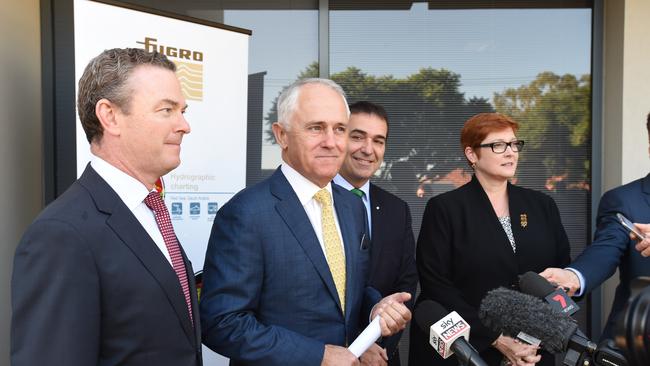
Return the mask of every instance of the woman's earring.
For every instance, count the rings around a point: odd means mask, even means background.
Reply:
[[[473,170],[474,169],[476,168],[476,162],[472,162],[471,166]]]

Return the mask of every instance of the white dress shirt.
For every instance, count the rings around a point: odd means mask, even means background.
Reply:
[[[133,214],[155,243],[168,261],[172,265],[171,258],[168,251],[161,233],[156,222],[153,211],[146,206],[144,200],[149,193],[144,184],[100,158],[94,155],[91,166],[108,184],[116,193]]]
[[[313,198],[314,196],[321,188],[307,179],[286,163],[281,164],[281,170],[295,192],[309,219],[318,239],[324,254],[326,253],[323,237],[322,221],[321,204]],[[340,240],[344,248],[345,244],[342,237],[338,218],[336,212],[334,199],[332,199],[335,223]],[[332,195],[332,188],[330,182],[324,188]],[[342,253],[345,255],[345,249]]]
[[[369,237],[371,237],[372,233],[372,220],[371,216],[370,195],[369,187],[371,182],[368,180],[358,189],[364,192],[364,196],[361,198],[366,210],[367,221],[368,225]],[[338,185],[348,190],[351,190],[355,187],[339,174],[336,175],[333,181]]]

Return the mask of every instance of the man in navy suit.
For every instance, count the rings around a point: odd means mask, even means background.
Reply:
[[[600,201],[597,219],[597,226],[593,243],[584,250],[567,269],[549,268],[541,273],[547,280],[569,288],[569,295],[582,296],[599,286],[619,269],[620,282],[616,289],[615,296],[611,311],[601,339],[608,339],[612,338],[617,315],[622,311],[631,293],[630,285],[632,280],[639,276],[650,276],[650,258],[642,256],[640,252],[635,249],[637,242],[630,237],[628,230],[619,223],[616,214],[620,213],[632,221],[638,223],[650,222],[650,175],[609,191],[604,194]],[[647,117],[646,126],[650,138],[650,113]]]
[[[366,207],[367,217],[371,230],[370,267],[369,283],[384,296],[397,292],[409,292],[414,299],[418,277],[415,262],[415,242],[411,224],[411,217],[408,205],[401,199],[369,181],[382,164],[388,135],[388,115],[382,106],[366,101],[360,101],[349,106],[351,114],[348,126],[349,131],[346,157],[338,175],[334,178],[334,182],[358,195]],[[375,344],[361,359],[362,364],[377,365],[400,365],[398,346],[401,332],[380,342],[384,349]],[[409,309],[413,302],[408,302]]]
[[[359,360],[346,348],[372,316],[381,315],[382,335],[387,336],[402,330],[410,317],[410,312],[402,303],[410,299],[409,293],[397,293],[381,299],[377,290],[367,286],[367,270],[370,248],[363,205],[353,194],[331,183],[344,158],[349,112],[342,89],[332,81],[324,79],[305,79],[290,85],[278,98],[278,122],[273,125],[273,132],[282,152],[283,163],[271,177],[238,193],[217,213],[209,241],[204,268],[202,298],[200,306],[204,344],[231,359],[231,365],[302,365],[357,365]]]
[[[77,181],[41,213],[26,231],[15,253],[12,283],[11,361],[13,366],[55,365],[66,366],[112,365],[129,366],[201,366],[200,324],[192,268],[174,234],[164,202],[155,188],[156,180],[179,165],[181,140],[191,130],[183,115],[186,105],[175,71],[175,65],[163,55],[138,49],[112,49],[103,52],[88,64],[79,82],[78,99],[79,116],[94,158]]]

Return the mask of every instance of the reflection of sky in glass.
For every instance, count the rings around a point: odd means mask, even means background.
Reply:
[[[591,9],[441,10],[427,10],[427,3],[415,3],[410,11],[330,11],[330,71],[334,73],[342,71],[350,66],[354,66],[371,75],[391,75],[401,78],[417,72],[421,67],[445,68],[461,75],[462,89],[467,97],[476,96],[491,98],[494,92],[499,92],[508,87],[515,87],[531,82],[541,71],[551,71],[557,74],[571,73],[578,76],[590,73],[591,31]]]
[[[317,10],[226,10],[224,14],[224,23],[235,26],[251,29],[253,33],[250,38],[249,53],[249,74],[261,72],[266,72],[264,80],[264,97],[263,108],[265,117],[271,108],[273,102],[283,88],[295,80],[296,76],[310,64],[318,60],[318,15]],[[278,147],[265,141],[266,134],[263,138],[262,165],[263,169],[273,169],[281,162]]]
[[[265,76],[264,106],[265,114],[271,107],[273,101],[283,87],[295,80],[296,76],[310,64],[318,60],[318,14],[316,10],[267,10],[263,11],[247,10],[229,10],[224,12],[224,23],[231,25],[251,29],[253,33],[250,39],[249,52],[249,74],[260,72],[268,72]]]
[[[390,75],[400,78],[416,73],[422,67],[445,68],[461,75],[461,89],[467,97],[476,96],[491,98],[495,92],[529,83],[542,71],[551,71],[557,74],[571,73],[578,76],[590,73],[591,9],[427,10],[427,3],[415,3],[411,10],[353,11],[330,11],[330,71],[335,74],[353,65],[368,74],[377,76]],[[264,95],[264,116],[266,116],[279,92],[310,64],[318,59],[318,11],[312,10],[225,10],[224,23],[253,30],[249,50],[249,74],[266,71]],[[275,168],[280,161],[277,147],[263,141],[263,169]]]

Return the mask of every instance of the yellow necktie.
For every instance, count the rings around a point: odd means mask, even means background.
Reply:
[[[343,311],[345,313],[346,266],[345,268],[345,259],[342,245],[335,222],[331,197],[329,191],[322,189],[314,195],[314,199],[321,204],[323,239],[325,247],[325,251],[326,259],[335,283]]]

